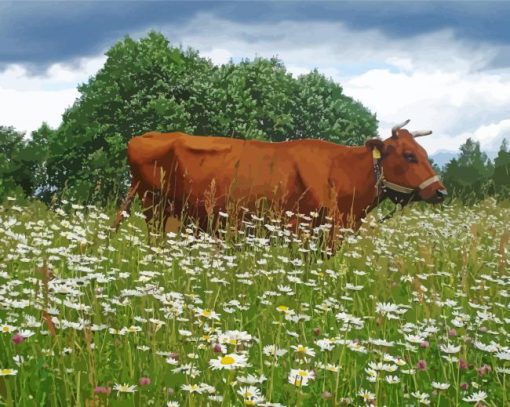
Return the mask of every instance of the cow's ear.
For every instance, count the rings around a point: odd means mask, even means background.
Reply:
[[[373,152],[374,158],[381,158],[385,156],[386,154],[386,147],[383,141],[377,138],[372,138],[374,139],[367,140],[365,144],[366,147],[371,151]]]

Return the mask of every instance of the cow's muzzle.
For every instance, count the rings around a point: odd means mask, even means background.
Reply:
[[[423,199],[426,201],[430,203],[435,204],[442,203],[446,197],[447,195],[447,191],[444,187],[440,189],[436,189],[434,194],[427,199]]]
[[[442,189],[440,189],[436,190],[436,199],[440,202],[444,201],[445,198],[448,194],[446,189],[444,188]]]

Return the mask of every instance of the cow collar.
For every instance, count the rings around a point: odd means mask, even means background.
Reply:
[[[375,186],[377,193],[378,199],[382,195],[386,193],[388,189],[391,190],[408,195],[410,195],[417,191],[414,189],[406,187],[387,181],[384,176],[383,169],[381,163],[382,158],[381,153],[377,148],[372,149],[373,163],[373,167],[375,179]],[[422,189],[423,184],[431,181],[427,180],[426,182],[421,184],[419,189]]]
[[[377,148],[372,149],[373,155],[373,167],[375,179],[376,180],[375,187],[377,191],[378,198],[380,198],[382,194],[386,193],[388,189],[390,190],[408,195],[410,195],[416,192],[424,189],[433,183],[439,181],[439,177],[436,175],[429,178],[423,182],[416,188],[410,188],[385,180],[383,170],[381,163],[382,158],[381,153]]]

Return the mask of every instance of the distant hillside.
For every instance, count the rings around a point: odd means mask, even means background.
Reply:
[[[460,152],[444,150],[440,150],[440,151],[430,156],[430,157],[438,166],[442,168],[443,167],[452,159],[458,157],[459,153]],[[486,152],[485,152],[490,159],[493,160],[495,159],[498,153],[497,151],[488,151]]]

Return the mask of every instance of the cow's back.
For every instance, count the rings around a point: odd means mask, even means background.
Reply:
[[[290,156],[282,146],[270,143],[215,137],[190,136],[179,139],[174,146],[174,154],[178,169],[175,182],[175,188],[183,192],[189,203],[203,202],[205,192],[211,193],[214,188],[214,194],[217,199],[217,204],[224,208],[227,200],[241,202],[248,206],[259,197],[272,197],[287,191],[291,180],[295,176],[294,165]]]

